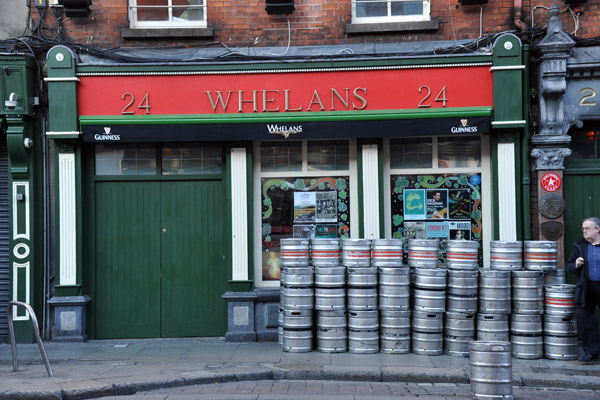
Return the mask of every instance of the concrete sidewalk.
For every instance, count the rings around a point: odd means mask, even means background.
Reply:
[[[112,395],[127,395],[143,390],[207,383],[253,380],[326,380],[394,382],[468,383],[469,359],[464,357],[405,354],[381,354],[323,353],[315,351],[308,353],[284,353],[277,343],[226,343],[221,338],[153,339],[91,341],[84,343],[46,343],[45,346],[55,377],[48,377],[37,344],[18,345],[19,372],[13,372],[10,344],[0,344],[0,399],[81,399]],[[512,358],[514,384],[518,386],[557,387],[600,390],[600,364],[583,365],[577,361],[525,360]]]

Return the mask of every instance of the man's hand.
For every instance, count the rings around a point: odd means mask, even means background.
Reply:
[[[580,257],[575,260],[575,265],[577,269],[581,268],[582,267],[584,263],[584,259],[581,257]]]

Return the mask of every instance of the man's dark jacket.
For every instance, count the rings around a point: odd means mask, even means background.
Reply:
[[[587,255],[588,251],[588,242],[583,238],[574,242],[572,251],[567,261],[566,268],[567,272],[577,275],[576,291],[574,300],[577,307],[584,307],[587,290],[587,285],[589,273],[588,268],[588,259]],[[578,269],[576,268],[575,261],[578,257],[583,257],[584,263],[582,267]]]

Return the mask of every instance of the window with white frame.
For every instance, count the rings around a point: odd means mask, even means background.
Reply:
[[[358,228],[357,216],[356,147],[354,140],[288,140],[286,141],[264,141],[256,144],[254,155],[254,172],[255,269],[255,283],[260,286],[279,286],[280,260],[280,240],[284,238],[349,238]]]
[[[379,23],[392,22],[415,21],[430,21],[430,0],[352,0],[352,9],[353,23]]]
[[[204,28],[207,26],[206,19],[206,0],[129,0],[129,16],[131,28]]]

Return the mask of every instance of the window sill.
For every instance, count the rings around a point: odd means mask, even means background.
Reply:
[[[432,20],[430,21],[417,21],[403,22],[381,23],[350,24],[347,24],[345,31],[348,34],[377,33],[386,32],[420,31],[435,31],[439,29],[439,20]]]
[[[149,39],[172,38],[213,38],[213,28],[133,28],[121,28],[121,37],[125,39]]]

